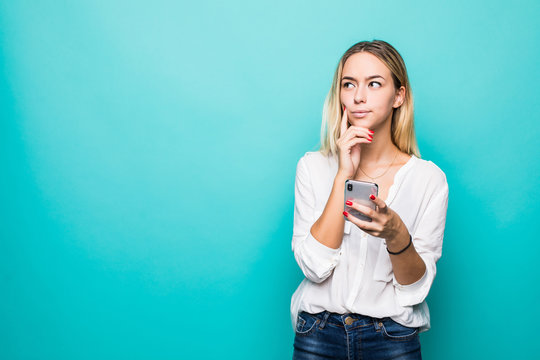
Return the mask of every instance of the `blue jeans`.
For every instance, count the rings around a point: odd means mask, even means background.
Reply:
[[[295,332],[293,360],[305,360],[334,359],[353,360],[398,359],[402,360],[421,359],[421,353],[419,337],[419,329],[404,326],[387,317],[379,319],[357,314],[338,314],[325,311],[313,314],[302,311],[298,315]]]

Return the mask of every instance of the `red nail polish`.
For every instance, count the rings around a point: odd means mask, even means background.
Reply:
[[[348,217],[348,214],[345,210],[343,213],[344,216]]]
[[[370,130],[369,130],[373,135],[374,133],[374,131]]]
[[[370,199],[373,200],[375,200],[375,196],[374,195],[370,195]]]
[[[350,201],[346,201],[346,205],[352,205],[352,202]]]

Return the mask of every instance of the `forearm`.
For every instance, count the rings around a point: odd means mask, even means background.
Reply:
[[[344,223],[343,210],[344,195],[346,176],[338,172],[335,178],[331,192],[322,214],[313,225],[311,228],[311,234],[316,240],[328,247],[335,249],[339,248],[342,244]]]
[[[397,255],[389,254],[392,264],[394,275],[398,283],[404,285],[412,284],[422,278],[426,270],[426,265],[414,247],[412,243],[405,251]],[[397,252],[406,247],[410,240],[410,235],[404,224],[402,229],[394,239],[386,239],[387,249],[392,252]]]

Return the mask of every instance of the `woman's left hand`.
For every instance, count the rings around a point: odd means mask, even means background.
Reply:
[[[404,235],[408,238],[409,237],[407,228],[397,213],[387,206],[383,200],[371,194],[370,200],[377,205],[376,210],[352,201],[352,200],[346,203],[348,206],[364,214],[373,220],[370,222],[362,220],[350,214],[345,215],[354,224],[367,233],[374,236],[386,239],[387,242],[391,242],[396,239],[398,239]]]

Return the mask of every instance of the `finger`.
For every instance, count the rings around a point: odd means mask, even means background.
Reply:
[[[371,201],[377,205],[380,212],[385,212],[389,209],[388,208],[385,202],[381,199],[375,195],[371,194],[370,197]]]
[[[348,119],[347,112],[345,106],[343,106],[343,113],[341,122],[340,137],[344,135],[348,127]]]
[[[368,129],[350,126],[346,131],[344,135],[342,135],[343,142],[347,142],[355,138],[364,138],[370,140],[371,142],[373,138]]]
[[[351,199],[346,201],[346,205],[356,210],[369,217],[374,221],[378,220],[379,215],[376,211],[369,207],[354,201]]]
[[[356,145],[359,144],[363,143],[370,144],[372,141],[368,139],[362,138],[354,138],[346,143],[345,144],[345,148],[350,149]]]
[[[372,223],[370,222],[365,221],[361,220],[353,215],[349,213],[344,212],[344,214],[347,218],[350,221],[361,229],[368,233],[372,231],[375,231],[376,229]]]
[[[364,133],[369,136],[371,136],[375,133],[373,131],[365,127],[351,125],[351,126],[348,128],[352,130],[350,131],[357,130]]]
[[[349,134],[353,134],[357,136],[363,136],[372,138],[372,136],[373,132],[367,128],[364,127],[360,127],[351,125],[346,129],[346,133]]]

